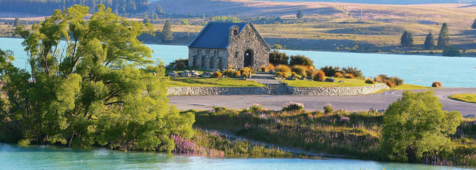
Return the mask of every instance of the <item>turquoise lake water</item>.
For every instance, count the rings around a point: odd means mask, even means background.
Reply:
[[[330,170],[358,170],[362,169],[383,170],[457,170],[468,169],[463,167],[445,167],[414,164],[384,163],[369,161],[338,159],[319,160],[301,159],[283,159],[249,158],[213,158],[193,156],[185,156],[171,155],[156,153],[128,152],[112,151],[107,149],[79,150],[49,146],[36,146],[22,147],[0,143],[0,169],[10,170],[51,169],[192,169],[201,170],[220,169],[243,170],[253,169],[268,170],[274,169],[299,170],[315,169]]]
[[[414,84],[418,85],[429,86],[435,81],[441,81],[444,87],[476,87],[476,58],[472,57],[443,57],[439,56],[407,55],[378,54],[358,53],[328,52],[296,51],[288,51],[284,50],[282,51],[292,55],[302,54],[314,60],[316,69],[327,65],[340,66],[342,67],[351,66],[357,67],[362,70],[365,77],[374,77],[379,74],[386,74],[389,76],[397,76],[404,79],[406,84]],[[156,53],[152,54],[155,59],[159,58],[167,64],[178,58],[188,58],[188,48],[184,46],[148,45]],[[11,50],[15,52],[16,61],[15,65],[25,69],[25,62],[27,58],[26,53],[21,45],[22,39],[0,38],[0,49],[5,50]]]

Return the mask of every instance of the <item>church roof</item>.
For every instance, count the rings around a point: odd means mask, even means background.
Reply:
[[[241,33],[248,23],[235,23],[215,22],[209,22],[189,45],[188,47],[193,48],[198,48],[221,49],[227,49],[229,45],[229,32],[230,28],[236,25],[240,28],[239,32]]]

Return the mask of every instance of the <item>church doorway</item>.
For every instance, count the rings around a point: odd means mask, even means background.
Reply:
[[[251,50],[247,50],[245,53],[244,60],[244,67],[251,67],[252,63],[253,56],[253,52]]]

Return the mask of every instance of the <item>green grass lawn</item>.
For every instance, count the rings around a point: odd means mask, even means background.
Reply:
[[[171,77],[169,82],[169,86],[172,87],[266,87],[262,84],[258,83],[254,81],[243,80],[230,78],[197,78],[175,77]]]
[[[456,100],[472,103],[476,103],[476,94],[455,94],[448,97],[455,100]]]
[[[370,86],[375,84],[369,84],[365,83],[365,80],[359,79],[350,79],[340,78],[336,78],[336,82],[322,82],[316,81],[296,80],[285,80],[281,82],[289,83],[288,84],[289,86],[296,87],[353,87]],[[343,83],[337,83],[341,80],[346,81]]]
[[[393,90],[417,90],[434,89],[438,89],[440,88],[436,88],[424,86],[408,84],[402,84],[404,85],[400,85],[400,86],[389,89],[383,89],[379,91],[374,93],[374,94],[378,94],[382,93],[386,91]]]

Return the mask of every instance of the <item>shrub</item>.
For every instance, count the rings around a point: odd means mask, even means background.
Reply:
[[[326,66],[324,67],[322,67],[321,70],[327,75],[334,75],[338,72],[342,72],[343,71],[339,68],[341,67]]]
[[[302,111],[304,108],[304,104],[302,103],[292,102],[291,100],[291,102],[284,105],[282,110],[285,111]]]
[[[233,67],[234,66],[230,65],[229,64],[228,69],[232,69]]]
[[[334,107],[330,104],[326,104],[328,105],[324,106],[324,113],[329,114],[330,114],[334,112]]]
[[[175,68],[179,70],[183,70],[185,68],[185,64],[181,62],[175,64]]]
[[[366,80],[365,83],[370,84],[375,84],[375,81],[372,79],[370,78]]]
[[[269,54],[269,62],[273,64],[274,65],[288,65],[289,56],[286,55],[286,53],[280,53],[279,51],[275,50]]]
[[[442,87],[442,83],[437,81],[432,83],[432,87]]]
[[[278,44],[275,44],[270,48],[275,49],[282,49],[282,45]]]
[[[269,71],[273,70],[274,72],[275,69],[274,64],[270,63],[269,62],[269,66],[267,67],[269,67]]]
[[[363,75],[362,71],[357,69],[356,67],[346,67],[348,68],[343,68],[342,71],[346,72],[344,73],[349,73],[355,76],[356,77],[362,77]]]
[[[388,79],[388,76],[384,74],[381,74],[376,77],[380,77],[382,81],[380,82],[383,82]]]
[[[259,69],[263,72],[265,72],[269,69],[265,66],[263,66]]]
[[[213,78],[218,78],[222,77],[222,73],[217,71],[216,73],[215,71],[212,75]]]
[[[297,55],[295,56],[291,56],[290,64],[291,66],[298,65],[311,66],[313,66],[313,62],[310,58],[306,57],[303,55]]]
[[[325,76],[326,76],[324,72],[321,70],[317,71],[317,72],[314,76],[314,81],[325,81]]]
[[[356,77],[351,73],[346,73],[345,75],[344,73],[344,77],[349,79],[353,79]]]
[[[461,56],[460,53],[460,52],[457,47],[451,46],[447,46],[449,47],[445,47],[443,51],[443,54],[441,55],[446,56]]]
[[[385,80],[387,81],[385,82],[387,86],[391,87],[389,88],[394,88],[395,86],[393,82],[389,80]]]
[[[391,80],[397,87],[403,84],[404,82],[404,80],[398,77],[395,76],[390,78]]]
[[[275,67],[275,71],[277,72],[290,73],[292,72],[291,68],[289,66],[285,65],[279,65]]]
[[[297,74],[302,76],[306,74],[306,72],[307,68],[303,66],[299,65],[296,65],[291,67],[292,72],[298,73]]]
[[[254,103],[249,106],[249,110],[252,112],[257,112],[262,110],[263,108],[263,106],[262,105],[257,103]]]
[[[342,78],[343,76],[343,74],[339,72],[335,73],[334,77],[338,78]]]
[[[285,74],[281,72],[277,72],[276,75],[276,76],[281,77],[285,76],[283,75]]]

